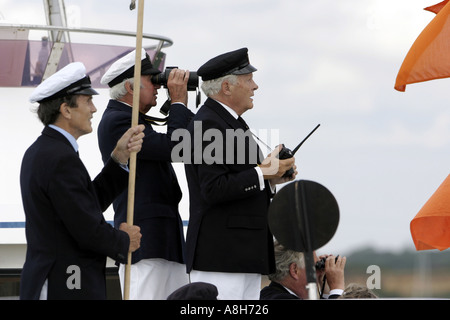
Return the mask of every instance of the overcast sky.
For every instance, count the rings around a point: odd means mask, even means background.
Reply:
[[[408,86],[403,94],[394,90],[395,78],[402,62],[415,39],[435,15],[422,9],[440,1],[410,0],[327,0],[305,1],[231,0],[225,1],[201,0],[147,1],[145,5],[144,33],[163,35],[173,40],[174,45],[163,50],[167,55],[166,64],[193,70],[216,55],[243,47],[248,47],[251,62],[258,70],[253,76],[259,88],[254,97],[255,108],[243,116],[254,130],[278,130],[280,141],[292,148],[317,125],[322,125],[295,155],[300,179],[312,180],[322,184],[334,194],[340,209],[340,222],[335,237],[320,250],[337,254],[365,246],[396,250],[413,247],[409,226],[412,219],[449,173],[450,143],[450,113],[448,103],[449,79],[438,80]],[[1,221],[23,221],[18,180],[21,159],[25,150],[40,133],[42,126],[30,111],[29,89],[1,89],[2,114],[0,121],[2,147],[1,166],[11,170],[1,170],[0,197]],[[65,0],[70,26],[131,31],[136,31],[136,10],[130,13],[128,0]],[[18,23],[46,24],[42,2],[34,0],[0,0],[0,19]],[[80,150],[93,176],[101,166],[100,154],[96,154],[96,133],[79,138]],[[108,92],[102,89],[94,101],[99,110],[95,116],[97,125],[108,99]],[[182,204],[183,217],[187,219],[187,188]],[[181,185],[185,186],[183,171],[177,168]],[[161,89],[159,100],[161,104],[165,99],[165,93]],[[195,111],[193,96],[190,101],[190,108]],[[72,34],[72,41],[83,41]],[[89,150],[91,158],[82,151]]]

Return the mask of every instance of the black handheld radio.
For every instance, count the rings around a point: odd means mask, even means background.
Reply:
[[[319,123],[297,146],[293,151],[283,145],[283,146],[278,155],[278,158],[282,160],[284,159],[288,159],[293,157],[297,151],[301,146],[314,132],[320,125]],[[291,168],[287,171],[286,171],[283,177],[290,177],[294,174],[294,170],[295,169]]]

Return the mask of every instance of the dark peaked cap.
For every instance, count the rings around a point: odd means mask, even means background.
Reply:
[[[197,72],[198,75],[201,76],[203,81],[211,80],[232,74],[235,75],[241,75],[251,73],[258,70],[250,64],[248,56],[248,48],[242,48],[237,50],[225,53],[211,59],[200,67]]]
[[[202,282],[194,282],[183,286],[176,290],[171,294],[167,298],[167,300],[217,300],[218,292],[217,287],[213,284]]]

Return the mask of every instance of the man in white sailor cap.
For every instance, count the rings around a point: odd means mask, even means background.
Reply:
[[[168,76],[167,85],[172,103],[167,121],[167,133],[159,133],[153,129],[151,119],[145,114],[157,104],[157,91],[161,86],[152,82],[152,77],[161,72],[154,68],[146,52],[142,49],[141,83],[139,105],[139,123],[145,125],[145,137],[141,151],[137,156],[135,190],[134,223],[140,227],[143,236],[140,249],[133,253],[132,260],[130,286],[130,299],[153,299],[164,300],[175,290],[188,283],[184,257],[185,243],[182,220],[179,213],[178,207],[182,194],[176,175],[171,163],[171,151],[178,141],[171,141],[171,135],[177,128],[186,128],[193,114],[187,107],[187,86],[189,71],[174,68]],[[109,86],[111,99],[108,104],[98,128],[98,139],[103,161],[107,161],[116,140],[130,126],[133,102],[135,50],[113,63],[104,75],[101,81]],[[126,220],[128,193],[124,192],[112,203],[115,213],[114,220],[116,227]],[[124,283],[124,265],[119,266],[119,275],[122,287]]]
[[[92,88],[83,63],[75,62],[65,67],[40,84],[33,92],[29,102],[39,103],[37,114],[45,126],[42,133],[24,154],[20,176],[21,191],[26,220],[27,254],[21,277],[20,299],[106,299],[105,265],[107,256],[119,262],[126,262],[128,250],[134,251],[139,247],[141,235],[138,226],[121,225],[120,230],[114,228],[105,221],[103,214],[113,200],[127,186],[128,172],[118,164],[127,162],[131,152],[140,152],[144,135],[142,125],[131,128],[116,142],[108,160],[100,174],[92,181],[78,154],[77,138],[92,131],[91,118],[96,109],[92,101],[92,95],[99,94]]]

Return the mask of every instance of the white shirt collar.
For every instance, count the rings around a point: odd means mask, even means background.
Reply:
[[[297,296],[297,294],[296,294],[291,290],[285,286],[281,284],[287,291],[293,295]]]
[[[217,102],[222,105],[225,109],[226,110],[236,119],[238,119],[239,116],[238,115],[235,111],[223,103],[219,101],[214,99]]]

